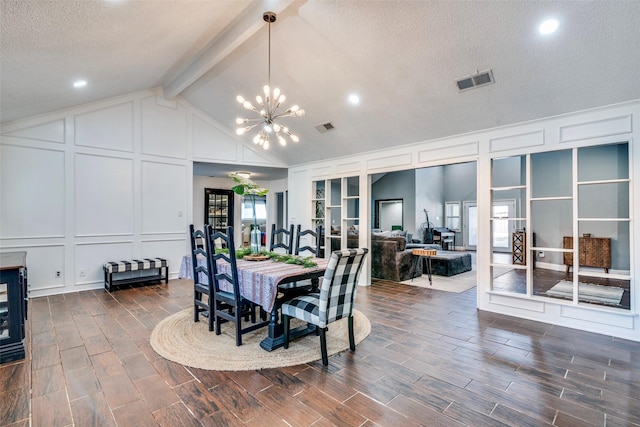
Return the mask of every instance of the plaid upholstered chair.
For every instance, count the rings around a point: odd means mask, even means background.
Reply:
[[[328,361],[326,341],[326,331],[329,324],[347,316],[350,347],[351,351],[355,351],[355,342],[352,316],[358,278],[368,249],[363,248],[333,251],[321,284],[319,294],[311,294],[294,298],[282,304],[281,309],[283,318],[285,339],[284,345],[285,349],[289,347],[290,329],[290,319],[294,317],[316,326],[320,336],[322,361],[324,365],[328,365]]]
[[[213,232],[211,225],[205,225],[205,233],[208,247],[214,248],[214,242],[219,238],[222,242],[224,247],[228,248],[228,253],[218,253],[210,252],[209,254],[214,286],[213,307],[215,322],[215,329],[216,335],[221,335],[221,324],[227,322],[235,323],[236,346],[242,345],[242,335],[268,325],[269,321],[261,317],[262,321],[256,322],[255,308],[256,304],[246,299],[240,293],[239,278],[236,263],[236,257],[233,233],[233,227],[226,227],[226,234],[219,232]],[[243,318],[246,320],[251,319],[251,324],[247,326],[243,325]],[[226,263],[228,268],[223,269],[221,264]]]
[[[190,233],[192,264],[194,287],[194,322],[198,322],[201,314],[208,318],[208,323],[209,331],[213,331],[214,317],[212,310],[213,302],[213,284],[212,271],[209,265],[209,249],[205,234],[202,230],[196,230],[192,223],[190,226]],[[198,255],[202,256],[206,259],[203,263],[199,264]],[[201,243],[204,242],[204,247]]]

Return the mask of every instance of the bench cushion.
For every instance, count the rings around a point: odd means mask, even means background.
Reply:
[[[107,273],[115,273],[140,270],[157,269],[163,267],[168,267],[168,260],[161,258],[147,258],[139,260],[137,259],[126,261],[110,262],[106,262],[103,267]]]

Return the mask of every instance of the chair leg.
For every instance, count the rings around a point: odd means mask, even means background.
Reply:
[[[348,329],[349,337],[350,349],[351,351],[355,351],[355,340],[354,333],[353,320],[353,316],[349,316],[348,319]]]
[[[284,349],[288,349],[289,345],[290,335],[290,317],[287,315],[282,315],[282,319],[284,328]]]
[[[324,328],[319,328],[320,332],[321,353],[322,357],[322,361],[324,366],[327,366],[328,364],[327,348],[326,343],[326,332],[327,328],[326,327]]]
[[[210,305],[208,307],[208,315],[209,313],[208,320],[208,328],[209,332],[213,331],[214,329],[214,319],[215,321],[214,309],[215,308]]]
[[[241,346],[242,344],[242,310],[240,306],[235,307],[235,317],[236,339],[236,346]]]
[[[218,301],[214,301],[213,311],[213,315],[215,319],[215,331],[216,335],[220,335],[221,333],[221,318],[217,316],[217,311],[219,310]]]

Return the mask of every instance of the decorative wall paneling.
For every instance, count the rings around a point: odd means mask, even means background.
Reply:
[[[134,106],[133,100],[104,108],[76,115],[74,118],[74,127],[75,145],[110,150],[129,152],[134,152],[134,116],[133,112]]]
[[[455,144],[438,144],[438,146],[429,147],[428,149],[418,151],[418,164],[422,166],[453,159],[459,160],[461,157],[470,156],[474,157],[478,155],[478,141],[470,142]]]
[[[640,140],[640,100],[512,125],[400,147],[352,156],[353,160],[361,161],[360,177],[375,173],[404,170],[418,167],[442,165],[477,160],[478,215],[482,223],[488,223],[491,214],[490,195],[492,158],[622,142],[629,141],[632,168],[631,173],[631,219],[640,207],[640,190],[634,183],[634,171],[640,169],[640,150],[634,149],[633,140]],[[640,228],[631,226],[631,249],[632,300],[630,312],[621,313],[617,310],[579,305],[574,306],[566,303],[490,292],[491,273],[490,234],[487,227],[479,227],[478,235],[477,270],[478,279],[477,302],[479,309],[590,331],[607,334],[622,338],[640,341],[640,328],[636,320],[640,307],[640,287],[635,277],[640,266],[639,255],[633,251],[634,243],[640,239]],[[335,168],[331,161],[323,161],[290,167],[290,196],[292,200],[311,200],[312,181],[336,178]],[[293,204],[289,214],[302,223],[311,222],[311,209],[305,204]],[[291,176],[307,176],[307,185],[295,185],[296,191],[292,191]],[[366,206],[370,196],[361,190],[362,205]],[[312,171],[306,175],[297,173],[302,171]],[[339,159],[346,162],[349,158]]]
[[[522,149],[530,147],[540,146],[545,145],[544,130],[543,130],[517,135],[512,135],[504,137],[491,139],[489,141],[489,151],[493,153],[496,152],[517,149]]]
[[[632,132],[632,115],[624,115],[626,116],[615,117],[584,122],[560,127],[560,142],[567,142],[593,138],[627,134]]]
[[[377,171],[406,169],[412,167],[412,161],[413,157],[411,153],[392,155],[385,156],[379,152],[376,152],[376,156],[372,158],[367,158],[366,163],[366,169],[369,173],[373,173]]]
[[[272,160],[249,144],[238,142],[218,130],[213,121],[181,99],[170,101],[161,99],[161,90],[151,90],[134,93],[111,99],[68,109],[3,125],[0,142],[1,173],[0,190],[0,251],[26,250],[29,273],[29,288],[31,297],[102,288],[102,265],[106,260],[146,257],[164,257],[170,259],[170,277],[176,278],[183,255],[188,252],[187,225],[193,221],[193,199],[192,152],[213,162],[284,166]]]
[[[61,143],[65,144],[65,121],[62,119],[57,119],[52,121],[43,123],[26,124],[24,127],[15,129],[16,130],[3,133],[4,136],[12,136],[17,138]]]
[[[0,202],[0,218],[2,222],[0,229],[0,239],[41,238],[62,238],[65,234],[65,205],[59,202],[64,201],[67,194],[65,190],[65,154],[57,143],[50,144],[48,148],[38,148],[31,146],[10,145],[6,144],[0,145],[0,194],[2,198]],[[50,170],[46,177],[33,172]],[[16,138],[9,138],[10,142],[18,142]]]

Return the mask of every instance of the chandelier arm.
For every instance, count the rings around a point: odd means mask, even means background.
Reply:
[[[272,119],[274,120],[278,118],[290,117],[295,116],[295,112],[285,111],[273,116]]]

